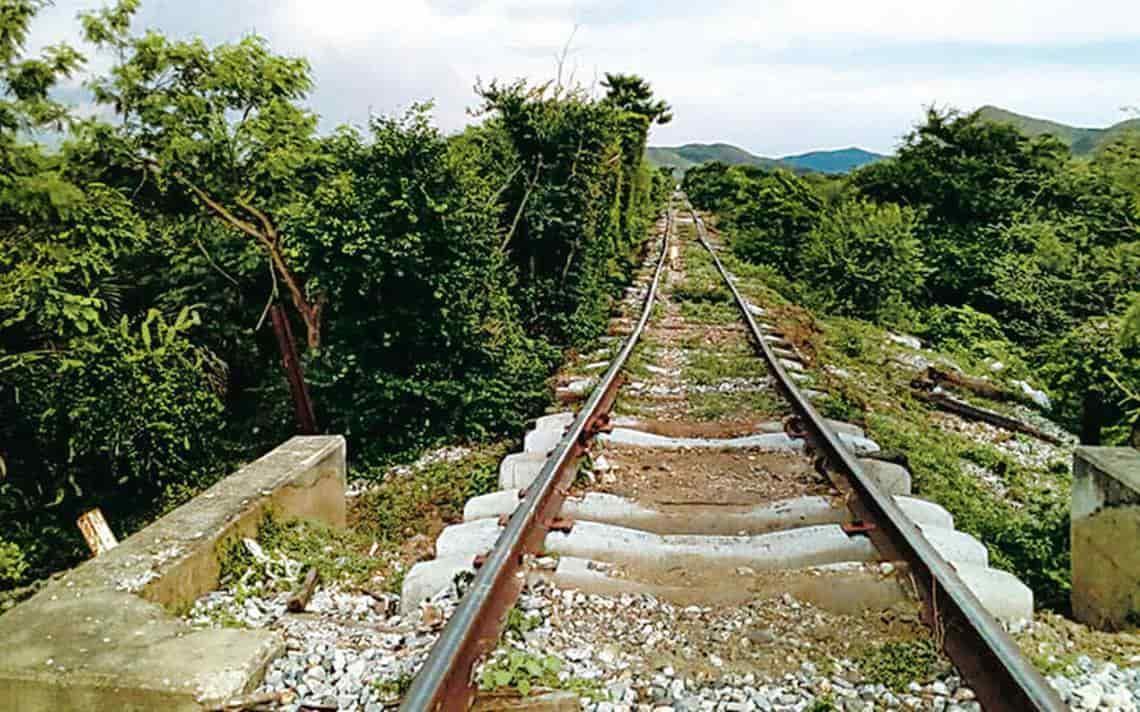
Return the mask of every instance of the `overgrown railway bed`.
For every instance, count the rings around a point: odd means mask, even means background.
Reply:
[[[523,452],[508,456],[500,467],[500,490],[468,501],[462,523],[446,528],[436,541],[436,559],[415,566],[404,579],[403,609],[450,617],[402,700],[404,710],[467,709],[477,688],[555,688],[571,691],[546,702],[594,698],[599,709],[867,709],[896,706],[937,709],[1066,709],[1051,687],[1021,655],[999,621],[1032,617],[1032,594],[1011,575],[988,568],[985,546],[953,528],[952,518],[938,505],[909,497],[909,475],[903,467],[877,458],[878,446],[853,425],[822,420],[811,401],[828,395],[814,390],[793,343],[768,318],[764,307],[745,300],[720,262],[703,222],[679,195],[662,221],[660,249],[625,303],[640,313],[615,319],[612,330],[621,347],[583,360],[582,376],[566,379],[558,396],[580,408],[543,417],[527,435]],[[903,676],[920,667],[933,682],[890,693],[883,678]],[[856,684],[870,672],[879,683]],[[447,602],[463,595],[452,613]]]

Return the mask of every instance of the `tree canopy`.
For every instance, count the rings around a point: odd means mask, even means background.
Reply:
[[[289,323],[302,338],[301,360],[322,429],[346,434],[359,472],[443,438],[475,440],[514,430],[541,409],[557,354],[601,332],[611,301],[632,274],[631,258],[666,193],[668,181],[642,162],[647,132],[668,110],[642,79],[615,74],[618,97],[592,98],[579,88],[492,82],[478,92],[487,120],[449,137],[432,125],[430,104],[323,133],[306,101],[314,83],[306,59],[277,54],[266,39],[253,35],[220,45],[132,28],[139,0],[126,0],[80,15],[82,34],[107,60],[88,85],[102,111],[80,118],[52,98],[52,88],[84,66],[80,53],[61,44],[31,58],[22,50],[29,24],[45,1],[0,1],[0,462],[0,586],[8,586],[76,560],[82,546],[73,517],[99,505],[119,531],[128,531],[289,436],[295,428],[277,341],[267,318],[270,305],[287,304]],[[37,141],[39,131],[52,131],[52,142]]]

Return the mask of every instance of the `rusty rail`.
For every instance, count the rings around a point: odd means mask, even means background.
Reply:
[[[906,561],[923,597],[923,621],[934,630],[944,650],[975,691],[982,706],[989,711],[1054,710],[1059,712],[1068,708],[1042,676],[1022,655],[1012,639],[962,581],[953,567],[931,545],[890,496],[886,496],[864,472],[853,454],[843,445],[834,431],[797,389],[762,334],[746,302],[706,238],[706,227],[689,205],[700,243],[705,247],[728,286],[777,385],[798,416],[814,449],[823,455],[856,496],[847,503],[857,517],[871,525],[867,533],[884,559]]]
[[[510,518],[492,550],[484,559],[470,587],[440,635],[403,699],[400,709],[409,712],[468,709],[474,698],[474,669],[480,658],[495,647],[507,614],[517,598],[525,581],[525,558],[541,551],[545,537],[558,515],[568,487],[573,478],[577,459],[584,452],[589,440],[605,423],[621,382],[619,375],[650,317],[667,252],[673,212],[670,204],[653,279],[648,290],[640,319],[623,346],[532,484],[526,489],[526,497]]]

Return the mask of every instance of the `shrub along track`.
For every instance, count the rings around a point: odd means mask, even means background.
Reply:
[[[613,702],[743,709],[804,707],[794,695],[768,689],[765,679],[801,680],[818,701],[834,692],[849,709],[874,706],[866,693],[900,704],[883,686],[853,689],[843,668],[879,669],[879,681],[903,685],[938,669],[934,648],[943,649],[970,685],[910,685],[908,706],[968,709],[975,695],[986,709],[1064,709],[1059,699],[1019,652],[988,609],[1007,619],[1032,615],[1029,591],[1012,577],[986,568],[985,547],[957,531],[939,506],[908,498],[909,477],[903,468],[869,458],[878,448],[851,425],[822,420],[808,398],[827,397],[813,390],[793,346],[763,320],[764,310],[743,300],[720,263],[699,217],[687,209],[679,218],[671,205],[639,317],[615,319],[612,332],[628,336],[612,360],[585,364],[586,372],[608,365],[603,376],[566,379],[558,394],[565,402],[590,393],[579,411],[545,416],[526,437],[525,451],[503,460],[498,492],[468,501],[463,524],[447,528],[436,542],[436,560],[417,565],[406,578],[402,606],[437,619],[436,606],[459,586],[466,590],[404,698],[403,710],[466,709],[479,682],[485,688],[563,687],[609,699]],[[561,652],[557,660],[532,655],[535,646]],[[817,674],[820,663],[841,669]],[[692,239],[670,243],[673,232]]]

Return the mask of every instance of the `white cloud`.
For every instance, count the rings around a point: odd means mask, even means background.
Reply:
[[[824,145],[858,144],[888,150],[930,101],[971,107],[990,102],[1053,118],[1095,125],[1119,119],[1118,106],[1140,100],[1135,59],[1083,66],[1079,45],[1115,41],[1140,55],[1140,2],[1117,0],[946,0],[937,3],[896,0],[764,0],[693,3],[689,0],[618,2],[593,0],[216,0],[193,7],[184,0],[144,0],[142,22],[178,34],[203,34],[217,42],[254,29],[267,36],[276,49],[309,57],[319,86],[312,101],[328,122],[363,121],[369,111],[391,112],[413,101],[435,97],[440,125],[453,130],[468,120],[465,109],[477,101],[470,90],[477,77],[548,79],[554,74],[555,56],[578,25],[567,69],[587,85],[603,71],[632,71],[646,76],[677,109],[675,123],[657,130],[656,141],[729,140],[768,153],[792,152]],[[968,52],[971,45],[1020,51],[1068,46],[1064,60],[989,67]],[[38,28],[37,37],[61,37],[78,7],[98,5],[98,0],[58,0]],[[952,43],[966,50],[952,61],[926,64],[917,61],[931,43]],[[866,52],[869,58],[849,67],[842,58]],[[895,47],[903,56],[879,51]]]

